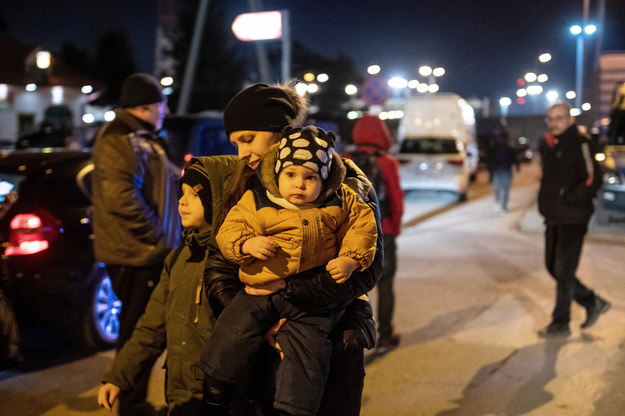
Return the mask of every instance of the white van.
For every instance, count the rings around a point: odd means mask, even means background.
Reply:
[[[404,190],[425,189],[451,191],[457,193],[460,200],[465,200],[469,183],[476,175],[478,163],[478,151],[475,126],[475,116],[473,108],[459,95],[451,93],[440,93],[409,97],[406,101],[403,118],[399,126],[398,135],[399,150],[397,156],[400,162],[400,181]]]

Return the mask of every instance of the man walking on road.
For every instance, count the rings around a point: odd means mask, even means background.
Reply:
[[[556,281],[556,298],[551,323],[537,333],[542,337],[566,336],[570,334],[569,324],[571,303],[574,300],[586,309],[586,321],[580,326],[586,329],[596,322],[600,315],[606,312],[611,305],[580,282],[576,273],[589,220],[594,210],[593,199],[601,180],[601,172],[594,158],[590,140],[580,133],[579,129],[570,113],[570,106],[565,103],[558,103],[549,108],[546,120],[548,129],[542,149],[542,158],[543,170],[538,199],[539,210],[545,220],[546,227],[545,238],[545,257],[547,270]]]
[[[103,126],[96,137],[93,152],[94,169],[93,188],[95,254],[98,261],[105,263],[116,293],[122,303],[118,344],[118,352],[130,337],[137,321],[144,311],[149,298],[160,277],[166,255],[180,243],[181,227],[177,212],[178,186],[178,171],[168,159],[163,143],[156,133],[161,127],[168,108],[159,83],[153,76],[146,74],[134,74],[127,78],[122,87],[120,106],[115,112],[116,118]],[[135,415],[146,415],[154,413],[146,401],[149,371],[145,372],[132,391],[120,395],[119,412],[120,416]]]

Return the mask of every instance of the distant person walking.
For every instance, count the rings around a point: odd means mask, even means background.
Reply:
[[[615,91],[615,97],[610,110],[610,122],[608,134],[608,144],[615,145],[620,145],[625,144],[625,82],[617,87]]]
[[[392,142],[386,123],[375,115],[366,114],[354,124],[352,138],[357,150],[346,156],[352,159],[363,171],[374,186],[378,196],[384,237],[384,267],[382,275],[377,284],[378,294],[378,305],[377,316],[379,337],[376,346],[376,351],[381,354],[396,347],[399,343],[399,337],[394,331],[392,324],[395,303],[394,286],[394,279],[397,267],[396,238],[400,233],[402,216],[404,209],[404,196],[400,185],[397,159],[388,153]]]
[[[509,194],[513,176],[513,166],[518,173],[520,168],[516,150],[511,146],[508,131],[500,124],[494,124],[490,130],[489,135],[487,158],[495,202],[495,208],[499,211],[507,212],[508,208]]]
[[[95,254],[98,261],[104,262],[113,283],[113,288],[122,303],[118,352],[130,337],[137,321],[143,313],[149,297],[159,280],[166,255],[179,244],[181,233],[180,222],[177,213],[178,181],[178,171],[168,159],[163,143],[156,133],[161,127],[168,108],[159,83],[153,76],[146,74],[134,74],[127,78],[122,87],[119,109],[115,110],[115,120],[104,125],[96,136],[93,152],[94,169],[93,182]],[[150,415],[152,411],[146,401],[147,387],[150,371],[146,369],[140,381],[136,383],[134,389],[120,395],[119,415]]]
[[[542,337],[566,336],[570,334],[569,324],[571,303],[574,300],[586,309],[586,319],[581,327],[586,329],[596,322],[600,315],[606,312],[611,305],[580,282],[576,273],[589,220],[593,212],[593,198],[600,184],[601,174],[599,167],[594,160],[590,140],[580,133],[579,129],[570,113],[570,106],[565,103],[558,103],[549,108],[546,121],[549,133],[545,136],[542,158],[543,170],[538,198],[539,210],[544,217],[546,226],[545,239],[545,257],[547,270],[556,281],[556,298],[551,323],[537,333]]]

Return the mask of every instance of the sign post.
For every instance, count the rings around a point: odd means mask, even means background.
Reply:
[[[290,36],[290,27],[288,11],[284,10],[282,11],[271,11],[248,13],[237,15],[232,24],[232,30],[236,37],[242,41],[261,41],[282,39],[282,80],[286,81],[290,76],[291,45]]]

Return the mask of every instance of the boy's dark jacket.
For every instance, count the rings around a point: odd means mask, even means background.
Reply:
[[[212,237],[211,231],[202,233],[187,229],[184,234],[184,241],[181,248],[174,250],[167,256],[161,278],[149,301],[145,312],[138,322],[130,339],[124,346],[115,359],[111,370],[103,376],[102,381],[113,383],[127,392],[135,383],[145,370],[149,371],[157,358],[167,348],[166,369],[166,398],[169,408],[169,414],[199,415],[201,400],[204,374],[193,365],[199,360],[212,332],[215,320],[203,289],[204,271],[209,244]],[[234,169],[238,161],[229,157],[218,156],[213,158],[204,158],[200,161],[193,160],[189,163],[203,163],[210,177],[212,195],[223,195],[222,186],[226,178]]]
[[[588,222],[594,210],[593,199],[601,184],[602,176],[601,168],[595,160],[595,149],[590,140],[579,132],[578,126],[574,124],[560,135],[555,137],[556,140],[552,147],[545,142],[542,148],[542,160],[543,170],[538,199],[539,211],[543,216],[547,225],[584,224]]]

